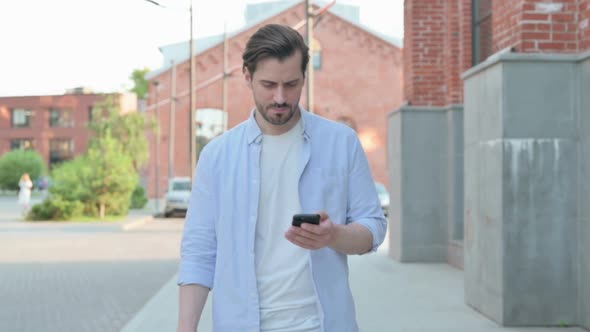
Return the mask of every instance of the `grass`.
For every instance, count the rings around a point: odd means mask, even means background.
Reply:
[[[104,217],[106,218],[101,219],[97,217],[84,216],[76,217],[70,220],[25,220],[25,221],[33,223],[38,222],[50,221],[51,222],[59,222],[68,223],[85,222],[83,223],[90,222],[105,222],[103,223],[116,222],[121,221],[128,217],[126,216],[128,215],[116,216],[112,216],[108,215]]]
[[[126,218],[127,217],[126,215],[120,216],[111,216],[107,215],[102,219],[95,217],[84,216],[75,218],[70,221],[77,222],[115,222],[120,221]]]

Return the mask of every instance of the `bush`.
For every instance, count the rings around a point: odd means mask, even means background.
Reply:
[[[131,198],[130,209],[140,209],[144,208],[148,201],[147,196],[145,190],[142,186],[138,185],[133,192]]]
[[[46,173],[46,167],[45,162],[39,154],[33,150],[16,150],[4,154],[0,159],[0,189],[9,190],[18,190],[19,188],[18,184],[21,176],[25,173],[28,173],[33,181],[42,175]]]
[[[133,190],[137,186],[138,178],[131,160],[122,150],[121,144],[116,140],[108,136],[91,145],[86,155],[78,157],[55,168],[52,173],[53,185],[49,190],[53,195],[58,196],[67,201],[76,201],[83,202],[84,206],[83,210],[85,215],[93,217],[110,215],[114,216],[127,214]]]
[[[67,201],[58,196],[54,196],[45,200],[41,203],[33,206],[31,210],[27,216],[27,220],[39,221],[40,220],[70,220],[83,215],[84,203],[77,201]]]

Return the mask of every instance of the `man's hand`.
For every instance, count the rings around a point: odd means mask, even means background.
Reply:
[[[314,250],[323,248],[327,246],[330,246],[335,236],[336,230],[336,226],[330,219],[326,212],[322,211],[316,213],[320,215],[320,225],[315,225],[307,223],[303,223],[300,227],[291,226],[285,234],[285,237],[294,244],[306,249]]]

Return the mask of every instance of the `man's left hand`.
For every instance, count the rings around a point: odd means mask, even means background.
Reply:
[[[285,234],[285,237],[294,244],[306,249],[314,250],[323,248],[330,245],[334,238],[336,231],[336,226],[330,219],[326,212],[322,211],[318,212],[320,216],[320,224],[316,225],[307,223],[303,223],[301,227],[291,226]]]

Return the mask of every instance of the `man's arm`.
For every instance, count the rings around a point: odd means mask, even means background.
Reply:
[[[332,249],[347,255],[358,254],[364,254],[370,251],[373,245],[373,234],[364,226],[353,222],[348,224],[333,224],[334,230],[332,241],[329,245]]]
[[[197,331],[197,327],[201,317],[202,312],[208,296],[209,288],[195,284],[188,285],[183,285],[179,287],[179,309],[178,328],[178,332],[193,332]]]
[[[288,240],[297,245],[306,249],[314,250],[328,246],[337,251],[347,255],[358,254],[363,254],[371,251],[373,244],[373,236],[368,228],[360,224],[354,222],[347,224],[336,224],[332,222],[326,212],[320,210],[320,224],[316,225],[304,223],[299,227],[292,226],[286,233],[285,236]]]

